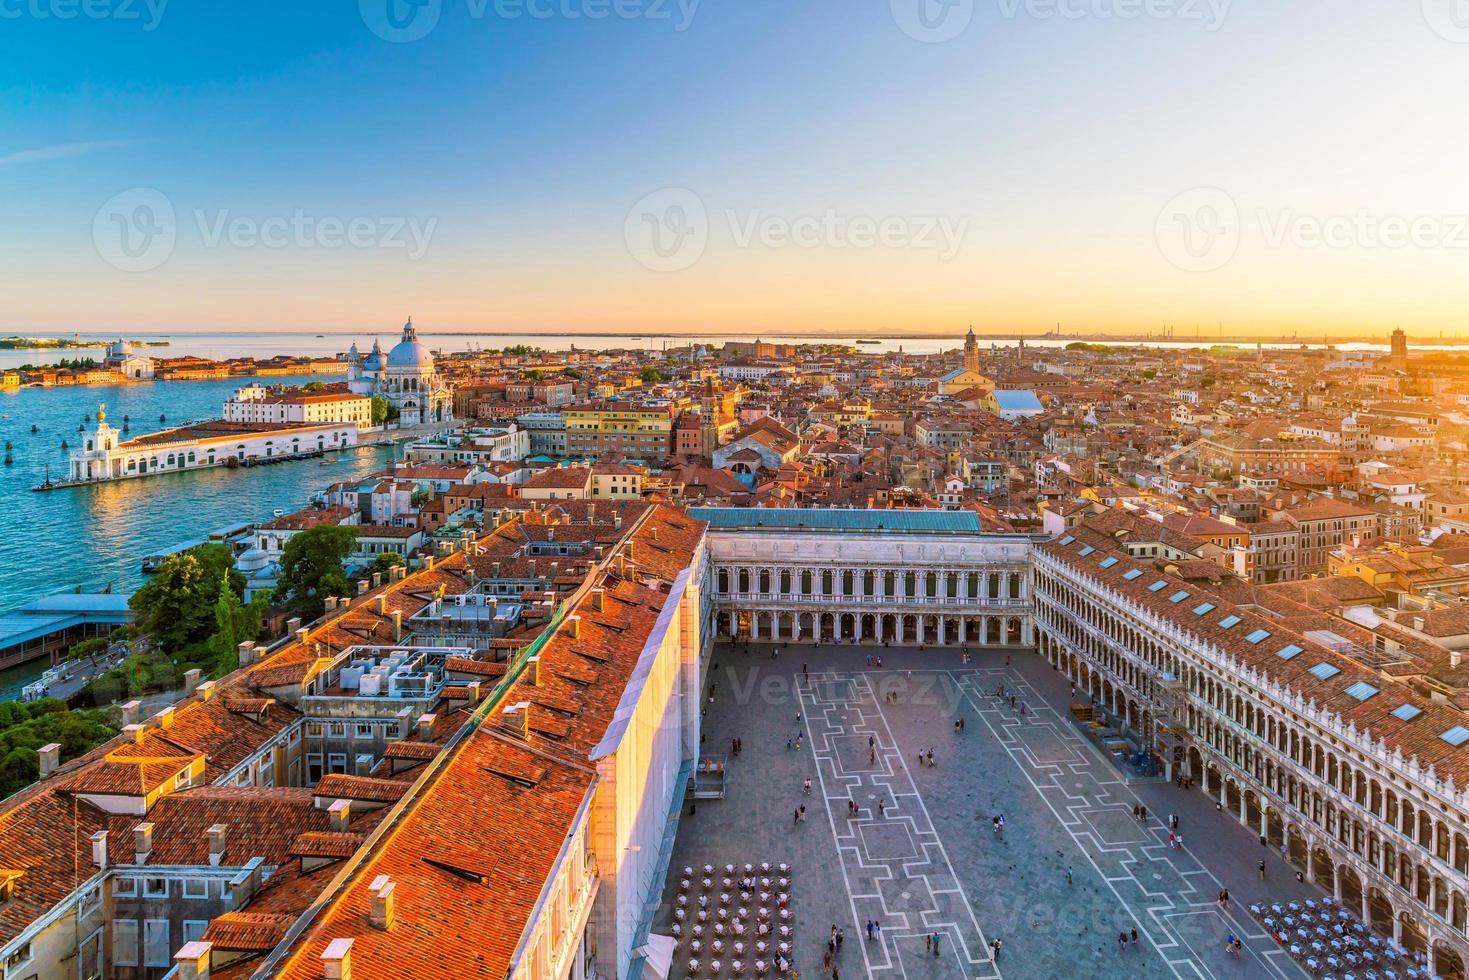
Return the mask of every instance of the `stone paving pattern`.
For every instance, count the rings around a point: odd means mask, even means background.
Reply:
[[[735,736],[743,740],[743,753],[730,759],[725,800],[686,802],[657,929],[665,933],[679,869],[686,865],[787,861],[795,866],[796,966],[805,978],[818,978],[831,925],[846,930],[838,965],[842,978],[1237,978],[1306,976],[1251,920],[1245,908],[1251,901],[1320,897],[1318,889],[1295,882],[1293,869],[1202,792],[1151,780],[1129,780],[1085,739],[1067,715],[1068,683],[1031,651],[977,651],[966,665],[955,650],[788,647],[775,659],[766,647],[717,650],[706,695],[705,752],[726,755]],[[1165,817],[1177,813],[1185,847],[1169,848]],[[1023,715],[993,694],[1001,682],[1027,706]],[[1246,939],[1242,957],[1226,955],[1223,938],[1231,932]],[[867,941],[862,927],[869,917],[882,922],[881,941]],[[1119,951],[1117,932],[1135,928],[1141,941]],[[941,934],[938,957],[925,948],[924,935]],[[1221,886],[1231,889],[1231,909],[1222,909],[1216,899]],[[992,964],[987,943],[1003,939],[1002,957]],[[992,816],[1004,813],[1004,835],[992,831]],[[1150,811],[1146,823],[1132,816],[1139,802]],[[931,747],[936,765],[920,764],[919,755]],[[882,657],[883,669],[868,666],[868,655]],[[1267,861],[1267,880],[1261,882],[1256,864]]]

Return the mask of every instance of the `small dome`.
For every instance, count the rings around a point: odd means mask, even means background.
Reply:
[[[236,558],[236,569],[247,576],[262,570],[270,564],[270,556],[263,550],[256,546],[252,546]]]
[[[132,344],[120,338],[112,344],[109,351],[110,355],[117,357],[123,357],[131,355],[133,352]]]
[[[363,361],[363,369],[368,372],[376,372],[382,369],[383,363],[383,354],[379,343],[375,339],[372,351]]]
[[[402,340],[388,353],[387,364],[389,369],[433,371],[435,366],[432,353],[418,340],[410,317],[404,328]]]

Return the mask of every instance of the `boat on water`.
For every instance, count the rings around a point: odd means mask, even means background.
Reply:
[[[879,345],[883,342],[881,340],[865,339],[858,339],[855,344],[862,345]]]

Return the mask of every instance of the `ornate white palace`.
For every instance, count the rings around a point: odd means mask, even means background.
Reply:
[[[1235,604],[1178,574],[1170,563],[1128,549],[1127,542],[1084,525],[1033,549],[1038,651],[1121,729],[1164,758],[1170,776],[1182,773],[1368,923],[1410,950],[1430,953],[1432,975],[1464,977],[1469,885],[1469,723],[1453,704],[1425,696],[1375,663],[1370,651],[1343,651],[1284,626],[1267,609]]]
[[[410,316],[404,327],[401,341],[385,354],[376,339],[371,353],[363,358],[354,342],[348,353],[348,386],[353,393],[370,397],[382,397],[399,410],[401,425],[414,425],[452,420],[453,397],[450,388],[437,374],[433,353],[418,339]]]
[[[864,642],[942,646],[1031,645],[1030,535],[983,533],[974,515],[966,512],[809,509],[694,508],[691,513],[708,523],[717,637],[792,642]]]

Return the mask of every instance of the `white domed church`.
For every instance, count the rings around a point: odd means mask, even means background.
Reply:
[[[402,340],[385,354],[376,340],[370,354],[363,358],[354,342],[348,354],[348,383],[351,391],[361,395],[384,398],[399,411],[401,424],[409,426],[452,419],[452,394],[448,386],[438,377],[432,352],[418,339],[410,317],[403,329]]]

